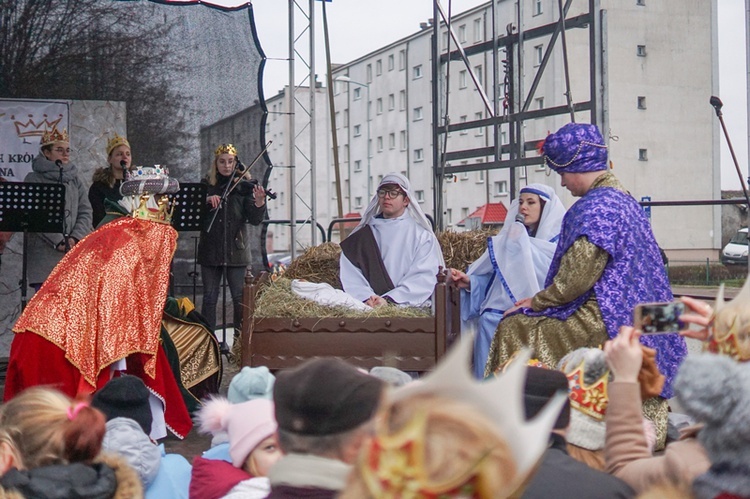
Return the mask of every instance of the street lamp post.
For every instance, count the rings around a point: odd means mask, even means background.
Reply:
[[[355,81],[346,76],[339,76],[334,79],[351,85],[352,84],[366,88],[366,122],[367,158],[367,197],[368,201],[372,196],[371,189],[371,150],[370,123],[371,119],[370,100],[370,85],[368,84]]]

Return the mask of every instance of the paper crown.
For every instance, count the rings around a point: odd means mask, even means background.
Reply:
[[[518,489],[535,467],[548,445],[550,432],[566,399],[566,394],[558,393],[533,420],[526,421],[524,405],[524,386],[526,374],[526,363],[530,357],[530,351],[526,350],[519,354],[519,361],[509,365],[504,373],[481,382],[474,379],[469,367],[473,343],[472,335],[465,335],[453,347],[432,372],[416,383],[411,383],[393,391],[390,398],[392,404],[411,397],[430,394],[452,399],[469,405],[493,423],[497,432],[505,440],[516,465],[516,474],[509,482],[506,490],[493,492],[496,497],[506,497]],[[420,429],[425,425],[417,420],[403,429],[400,434],[386,439],[377,434],[371,451],[365,459],[376,459],[384,448],[389,452],[389,460],[396,459],[403,463],[409,463],[413,445],[418,445]],[[483,474],[481,463],[476,463],[458,478],[444,485],[445,493],[454,490],[463,490],[462,486],[471,487]],[[418,479],[425,476],[424,469],[408,470],[408,478],[417,481],[410,484],[409,491],[414,487],[425,490],[434,490],[435,485]],[[387,478],[388,466],[381,468],[377,467],[372,471],[380,478]],[[400,445],[401,442],[412,442],[408,445]],[[420,462],[413,462],[418,467]]]
[[[724,303],[724,284],[721,284],[717,295],[714,316],[712,323],[712,334],[708,343],[708,350],[713,352],[730,356],[736,360],[744,362],[750,360],[750,278],[748,278],[738,295],[728,303]]]
[[[126,138],[117,134],[116,134],[108,141],[106,150],[108,157],[114,149],[122,145],[124,145],[130,148],[130,144]]]
[[[40,145],[43,147],[58,142],[69,142],[69,135],[67,129],[63,129],[63,131],[59,133],[58,128],[54,127],[50,130],[45,130],[42,136]]]
[[[591,384],[587,385],[584,378],[584,367],[585,361],[581,361],[581,363],[572,371],[566,375],[569,386],[569,395],[571,407],[599,421],[604,420],[608,403],[608,383],[609,371],[607,371],[598,379]]]
[[[235,156],[237,155],[237,151],[236,147],[231,144],[220,144],[215,151],[215,156],[219,156],[222,154],[230,154]]]

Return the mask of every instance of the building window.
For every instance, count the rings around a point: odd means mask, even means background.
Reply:
[[[498,181],[494,182],[494,194],[497,196],[507,196],[508,194],[508,182],[506,181]]]
[[[533,15],[536,16],[542,14],[543,11],[542,0],[534,0],[533,11]]]
[[[418,121],[423,119],[423,116],[422,107],[415,107],[413,111],[413,121]]]
[[[482,20],[480,17],[479,19],[475,19],[473,22],[474,30],[474,41],[477,42],[481,42],[483,39]]]
[[[542,62],[543,58],[543,45],[538,45],[534,47],[535,60],[534,65],[536,66],[540,66]]]
[[[450,37],[450,35],[448,31],[446,31],[442,33],[442,46],[447,48],[449,43]]]
[[[390,133],[389,136],[389,149],[395,149],[395,145],[396,141],[395,137],[395,133]]]
[[[349,145],[347,144],[345,145],[344,146],[344,162],[349,162],[350,156],[349,150],[350,152]]]
[[[415,197],[417,201],[417,202],[422,203],[424,202],[424,191],[422,190],[418,190],[416,191],[415,192]]]
[[[359,87],[355,87],[353,91],[353,100],[360,100],[361,98],[361,88]]]
[[[645,109],[646,109],[646,97],[644,96],[638,96],[637,99],[637,108],[642,110]]]
[[[395,106],[395,95],[393,94],[389,94],[388,99],[388,110],[390,111],[394,110]]]
[[[469,210],[468,207],[462,207],[461,210],[461,215],[462,219],[466,219],[467,218],[469,214]]]
[[[413,79],[417,79],[422,78],[422,65],[418,65],[413,67]]]
[[[356,172],[360,172],[362,171],[361,160],[355,160],[354,163],[354,171]]]
[[[636,5],[640,6],[644,6],[646,5],[645,0],[636,0]]]
[[[398,71],[402,71],[407,68],[406,67],[406,50],[400,50],[398,53]]]
[[[421,149],[415,149],[414,152],[414,162],[420,162],[424,160],[424,154],[423,149],[419,148]]]
[[[639,149],[639,161],[648,161],[648,154],[647,149]]]
[[[399,93],[399,110],[402,111],[406,109],[406,94],[405,90],[401,90]]]
[[[501,145],[504,145],[508,143],[508,135],[506,130],[502,130],[500,134],[500,139]]]
[[[484,135],[484,127],[480,127],[476,128],[476,136],[480,136]],[[475,120],[482,120],[483,118],[483,113],[481,112],[477,112],[479,113],[475,113]]]
[[[461,115],[459,121],[461,123],[466,123],[467,121],[467,115]],[[461,135],[466,135],[468,134],[468,130],[466,129],[462,129],[460,132]]]
[[[483,81],[483,67],[480,65],[474,67],[474,73],[476,77],[478,82],[482,83]],[[476,87],[475,90],[477,90]]]
[[[376,76],[380,76],[381,75],[383,70],[382,61],[383,60],[379,59],[376,62]]]
[[[452,225],[452,208],[451,210],[450,208],[446,210],[446,222],[449,226]]]
[[[399,132],[399,140],[400,148],[401,152],[406,150],[406,132],[407,131],[403,130]]]
[[[459,89],[463,89],[467,87],[467,71],[462,69],[459,73]]]
[[[362,197],[360,196],[356,197],[355,198],[355,207],[357,208],[361,208],[362,206]]]
[[[527,171],[526,167],[518,167],[517,170],[518,178],[522,179],[526,179],[527,177]]]
[[[540,97],[535,99],[536,107],[538,109],[544,109],[544,97]]]
[[[383,110],[383,103],[382,98],[378,98],[376,101],[376,112],[378,115],[382,114]]]
[[[349,110],[347,109],[343,111],[343,127],[345,127],[345,128],[349,126]]]
[[[644,45],[637,45],[637,56],[641,57],[645,57],[646,55],[646,46]]]
[[[371,158],[372,156],[372,139],[369,139],[368,142],[368,151],[367,149],[368,154],[368,158]]]
[[[377,152],[382,152],[383,150],[383,137],[378,135],[376,145],[377,143]]]
[[[392,54],[388,56],[388,71],[392,71],[394,69],[395,63],[395,59],[393,54]]]
[[[484,183],[485,179],[485,172],[484,170],[480,170],[476,172],[476,183]]]
[[[459,42],[461,43],[465,43],[466,41],[466,25],[464,24],[465,25],[460,25],[458,29],[458,34]]]
[[[340,112],[335,112],[334,118],[335,124],[335,128],[338,129],[340,128]]]
[[[361,136],[361,125],[357,124],[359,125],[354,125],[353,130],[353,135],[354,137],[358,137]]]
[[[366,69],[366,79],[367,83],[373,82],[372,81],[372,66],[371,64],[367,64]]]

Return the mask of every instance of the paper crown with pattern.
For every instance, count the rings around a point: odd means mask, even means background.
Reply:
[[[747,278],[739,294],[731,301],[725,304],[724,297],[724,284],[721,284],[717,295],[714,315],[711,328],[712,333],[708,343],[708,350],[713,352],[730,356],[739,361],[750,361],[750,278]]]
[[[608,403],[608,383],[609,371],[606,372],[599,378],[591,384],[586,384],[584,377],[584,361],[580,361],[582,362],[570,372],[566,374],[570,390],[569,395],[571,407],[599,421],[604,420]]]
[[[69,143],[69,135],[67,129],[63,129],[61,133],[55,126],[51,129],[45,130],[42,136],[40,145],[43,147],[49,145],[59,142],[64,142]]]
[[[215,153],[216,158],[222,154],[230,154],[236,156],[237,154],[237,150],[235,146],[231,144],[221,144],[216,148]]]
[[[114,149],[122,145],[124,145],[130,148],[130,145],[126,137],[116,134],[108,140],[106,151],[108,156],[111,154]]]
[[[526,350],[519,354],[519,361],[509,365],[505,372],[481,382],[474,379],[469,367],[473,343],[472,335],[465,335],[451,349],[435,370],[416,383],[411,383],[392,391],[390,400],[393,404],[408,398],[431,394],[465,403],[480,413],[494,425],[497,432],[505,441],[516,465],[516,473],[507,485],[507,490],[493,492],[493,497],[506,497],[518,489],[535,467],[548,445],[550,432],[566,399],[566,394],[558,393],[533,420],[526,421],[524,406],[524,386],[526,374],[526,364],[530,356],[530,351]],[[481,483],[484,470],[482,463],[478,462],[448,482],[441,484],[429,483],[418,459],[414,459],[415,446],[422,445],[424,422],[417,418],[395,435],[384,435],[378,432],[362,458],[369,460],[369,472],[372,483],[385,488],[393,477],[391,462],[397,461],[412,466],[407,469],[399,471],[400,479],[408,480],[409,484],[403,491],[430,492],[426,495],[413,494],[413,497],[440,497],[452,493],[468,497],[486,497],[474,494]],[[380,458],[387,452],[388,459]]]

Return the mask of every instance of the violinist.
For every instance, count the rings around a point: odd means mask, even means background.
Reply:
[[[235,329],[235,339],[239,333],[242,314],[242,298],[244,279],[246,268],[251,262],[248,229],[246,222],[257,226],[264,220],[266,192],[262,186],[248,178],[249,174],[237,177],[237,149],[231,144],[221,144],[216,148],[214,160],[202,182],[207,185],[207,202],[210,215],[205,218],[199,241],[198,255],[204,291],[201,312],[212,328],[216,328],[216,309],[222,276],[226,269],[226,277],[233,303],[233,322]],[[225,202],[221,202],[225,189],[228,193]],[[212,224],[213,212],[217,212]]]

